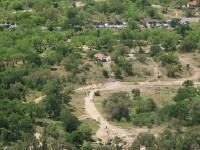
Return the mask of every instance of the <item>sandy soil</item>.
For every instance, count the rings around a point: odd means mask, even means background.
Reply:
[[[38,103],[45,98],[45,96],[41,96],[35,99],[34,100],[35,103]]]

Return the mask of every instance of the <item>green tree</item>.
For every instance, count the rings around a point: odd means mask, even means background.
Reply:
[[[147,133],[142,133],[140,134],[138,135],[140,136],[137,136],[136,140],[133,142],[130,148],[130,150],[140,150],[142,146],[143,147],[144,147],[149,150],[155,150],[156,148],[156,137],[155,139],[154,135]]]
[[[193,87],[181,87],[183,88],[179,88],[176,95],[173,99],[173,100],[177,102],[182,101],[184,101],[186,99],[190,99],[190,100],[197,95],[197,92],[195,88]]]
[[[45,100],[46,110],[50,117],[57,118],[60,116],[61,108],[62,104],[68,104],[70,102],[71,98],[69,95],[69,93],[67,91],[65,92],[62,91],[63,89],[62,81],[57,80],[53,80],[48,82],[47,83],[44,88],[44,91],[47,96],[46,95]]]
[[[150,56],[153,56],[151,57],[155,56],[159,55],[159,54],[161,51],[161,47],[158,45],[152,45],[150,49]]]
[[[104,69],[103,68],[102,73],[105,78],[108,78],[109,77],[108,72],[108,71]]]
[[[197,43],[194,41],[196,40],[194,40],[190,37],[189,36],[185,38],[181,44],[180,49],[182,50],[180,51],[187,52],[194,52],[197,47]]]
[[[77,147],[81,147],[81,145],[82,145],[84,141],[90,141],[92,140],[91,135],[92,137],[92,130],[89,126],[85,126],[83,125],[81,126],[80,126],[78,130],[73,131],[71,134],[66,137],[68,142],[69,142],[77,146]]]
[[[112,72],[113,71],[116,78],[120,79],[121,77],[121,73],[122,75],[121,69],[117,66],[113,66],[112,68]]]
[[[66,111],[67,110],[63,110],[61,113],[61,120],[63,123],[64,128],[66,132],[71,132],[77,129],[80,124],[79,120],[72,114],[71,113]]]
[[[189,32],[191,29],[192,28],[188,25],[179,25],[179,26],[175,28],[175,29],[177,33],[182,35],[184,37],[188,30]]]
[[[64,66],[65,66],[65,70],[67,71],[71,71],[74,70],[72,71],[78,72],[78,70],[79,72],[78,67],[81,62],[80,56],[71,54],[71,55],[65,58],[63,62]]]
[[[108,98],[106,102],[104,104],[105,111],[109,114],[112,119],[115,119],[119,121],[122,117],[123,117],[129,120],[129,108],[131,107],[131,103],[130,98],[128,94],[129,93],[123,92],[117,92],[119,93],[114,93],[109,97]]]
[[[12,142],[16,142],[17,140],[21,140],[24,134],[29,134],[33,135],[35,130],[34,126],[33,121],[30,116],[27,110],[28,110],[20,101],[14,100],[11,101],[6,99],[1,99],[0,102],[0,115],[1,113],[0,122],[1,122],[0,127],[0,143],[3,143],[4,145],[8,145],[8,143]]]
[[[187,80],[183,82],[185,83],[181,84],[186,87],[189,87],[194,86],[194,81],[190,80]]]
[[[190,123],[188,124],[193,125],[194,125],[198,124],[199,126],[200,122],[200,117],[199,119],[200,111],[200,100],[198,99],[194,99],[196,100],[193,100],[191,105],[189,106],[190,108],[189,114],[189,118],[191,118]]]
[[[136,97],[140,96],[140,90],[138,89],[132,89],[132,93],[134,96],[135,97]]]
[[[181,70],[181,65],[180,65],[178,60],[179,60],[178,56],[173,53],[169,53],[166,55],[162,55],[160,58],[161,61],[163,66],[165,67],[167,71],[167,75],[170,77],[175,77],[177,72],[180,72]]]

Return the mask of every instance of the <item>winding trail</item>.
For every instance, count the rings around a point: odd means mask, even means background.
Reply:
[[[41,96],[35,99],[34,100],[35,103],[37,104],[45,98],[47,96]]]
[[[109,139],[114,137],[117,136],[123,139],[129,146],[133,141],[135,136],[136,137],[139,133],[146,132],[150,132],[154,133],[155,136],[159,134],[159,131],[162,131],[156,128],[152,129],[144,128],[137,128],[129,130],[128,129],[124,129],[120,127],[112,125],[103,117],[97,109],[94,102],[94,92],[98,90],[98,91],[115,90],[130,90],[134,88],[152,87],[159,86],[181,86],[185,80],[193,80],[195,84],[196,85],[200,85],[200,82],[197,81],[200,76],[200,68],[197,67],[191,64],[190,65],[190,60],[186,58],[180,58],[180,62],[184,65],[189,64],[193,72],[192,76],[188,78],[184,78],[178,79],[175,81],[156,81],[152,82],[148,81],[142,82],[109,82],[104,84],[100,83],[101,84],[95,84],[80,88],[75,90],[76,91],[80,91],[84,90],[88,91],[85,97],[85,110],[88,116],[93,119],[99,122],[100,126],[100,127],[96,134],[96,137],[102,139],[103,142],[106,142],[108,138]],[[158,72],[157,68],[155,72]]]
[[[100,127],[96,134],[97,137],[103,140],[103,142],[107,142],[105,141],[110,138],[115,138],[113,137],[118,136],[122,138],[126,141],[130,143],[133,139],[132,135],[133,136],[134,135],[133,133],[119,127],[114,126],[108,123],[105,119],[99,112],[95,106],[94,101],[93,103],[94,93],[95,90],[91,90],[93,91],[90,91],[89,95],[85,97],[85,109],[87,114],[93,119],[99,122],[100,123]]]
[[[180,62],[184,65],[190,64],[190,67],[193,73],[190,78],[183,78],[171,81],[156,81],[152,82],[148,81],[142,82],[121,82],[117,81],[113,82],[109,82],[104,84],[100,83],[101,84],[96,84],[90,85],[76,89],[75,91],[87,91],[85,97],[85,110],[87,114],[88,115],[82,116],[79,118],[82,120],[86,118],[91,118],[99,122],[100,127],[96,134],[96,137],[101,139],[104,143],[105,142],[109,139],[113,138],[117,136],[121,138],[126,142],[128,147],[131,143],[132,143],[135,137],[140,133],[145,132],[149,132],[154,134],[155,136],[159,134],[159,132],[163,130],[162,129],[154,128],[155,129],[141,128],[135,128],[130,130],[122,128],[118,126],[111,125],[100,113],[97,109],[94,102],[94,92],[98,90],[99,91],[104,91],[108,90],[109,91],[120,90],[129,91],[135,88],[153,87],[157,86],[161,87],[162,86],[181,86],[185,80],[193,80],[195,85],[195,86],[200,85],[200,82],[196,81],[199,79],[200,75],[200,68],[197,67],[190,63],[191,62],[190,58],[186,58],[180,57]],[[45,96],[37,97],[34,101],[35,103],[39,103]],[[154,78],[157,78],[158,74],[155,73],[159,72],[157,65],[156,68],[154,72],[155,72]],[[38,138],[40,137],[40,133],[36,133],[35,135],[37,139]]]

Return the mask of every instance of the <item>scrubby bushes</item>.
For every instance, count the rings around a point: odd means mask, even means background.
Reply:
[[[174,102],[165,104],[161,107],[157,106],[153,99],[150,98],[145,100],[140,96],[140,91],[137,89],[133,89],[133,98],[131,98],[129,94],[125,92],[114,93],[102,102],[105,111],[111,119],[114,119],[122,122],[131,121],[134,125],[139,126],[148,126],[150,129],[154,125],[159,125],[164,122],[169,121],[173,118],[179,119],[182,124],[186,126],[191,126],[196,125],[200,123],[198,118],[199,112],[199,106],[200,102],[199,95],[200,94],[197,88],[193,87],[193,84],[187,82],[190,81],[185,81],[182,87],[179,88],[176,94],[173,98]]]

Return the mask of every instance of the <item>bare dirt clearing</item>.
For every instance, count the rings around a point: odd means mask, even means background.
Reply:
[[[184,57],[180,57],[180,62],[184,65],[190,64],[190,66],[193,72],[192,76],[188,78],[184,78],[178,79],[175,81],[156,81],[152,82],[148,81],[142,82],[110,82],[103,84],[95,84],[80,88],[75,91],[90,90],[88,94],[86,94],[85,99],[85,110],[89,117],[99,122],[100,126],[100,127],[96,134],[97,138],[101,138],[104,142],[108,139],[117,136],[121,138],[127,142],[127,143],[131,143],[138,134],[142,132],[150,132],[156,135],[164,129],[160,129],[154,128],[155,129],[141,128],[136,128],[132,130],[124,129],[120,127],[112,125],[106,121],[106,120],[100,113],[97,109],[94,103],[94,92],[98,90],[99,91],[104,91],[108,90],[109,91],[118,90],[129,91],[134,88],[136,88],[143,89],[144,87],[149,88],[158,87],[181,86],[185,80],[194,80],[196,85],[200,85],[200,82],[195,81],[197,80],[198,80],[200,75],[200,68],[199,68],[194,65],[189,62],[191,62],[190,58]],[[155,72],[158,72],[158,69],[156,67]],[[155,73],[155,77],[159,75]]]
[[[159,127],[152,128],[154,129],[143,128],[125,129],[118,126],[112,125],[103,117],[97,109],[94,102],[94,92],[98,90],[99,91],[120,91],[118,90],[125,91],[130,91],[134,88],[138,88],[142,90],[144,92],[145,88],[168,87],[172,86],[173,87],[181,86],[185,80],[191,80],[195,81],[195,85],[200,85],[200,82],[196,81],[199,79],[200,73],[200,68],[193,64],[191,64],[192,60],[191,57],[189,57],[183,56],[185,57],[180,57],[180,62],[184,65],[189,65],[192,71],[192,73],[191,77],[187,78],[181,78],[174,81],[158,81],[160,80],[155,81],[133,82],[119,82],[121,81],[108,82],[104,84],[100,83],[98,84],[94,84],[79,88],[75,90],[75,91],[79,93],[78,98],[77,96],[77,101],[73,101],[79,104],[84,106],[84,104],[81,104],[80,103],[81,100],[84,103],[82,100],[84,96],[83,97],[83,92],[86,91],[90,91],[85,93],[85,103],[85,108],[80,107],[82,111],[78,112],[79,119],[83,120],[86,119],[90,118],[95,120],[100,123],[99,124],[99,129],[96,133],[96,137],[101,139],[105,142],[109,139],[114,137],[117,136],[121,138],[125,141],[130,144],[139,133],[145,132],[149,132],[155,135],[155,136],[164,130],[163,129]],[[158,66],[155,66],[154,74],[154,78],[157,78],[159,70],[158,71]],[[45,96],[42,96],[35,99],[35,103],[39,103]],[[86,115],[83,113],[86,112]]]
[[[41,96],[37,98],[33,101],[36,103],[36,104],[43,100],[45,97],[46,96]]]
[[[153,129],[143,128],[135,128],[130,130],[128,129],[120,128],[122,127],[112,125],[108,122],[106,120],[100,113],[95,106],[94,101],[94,94],[95,90],[91,90],[87,96],[85,98],[85,109],[87,114],[93,119],[99,122],[99,125],[100,127],[96,134],[96,137],[102,139],[103,142],[105,142],[109,139],[113,138],[116,136],[120,137],[121,138],[125,141],[126,141],[128,145],[131,144],[135,137],[140,133],[145,132],[149,132],[155,135],[157,135],[164,130],[159,127]]]

